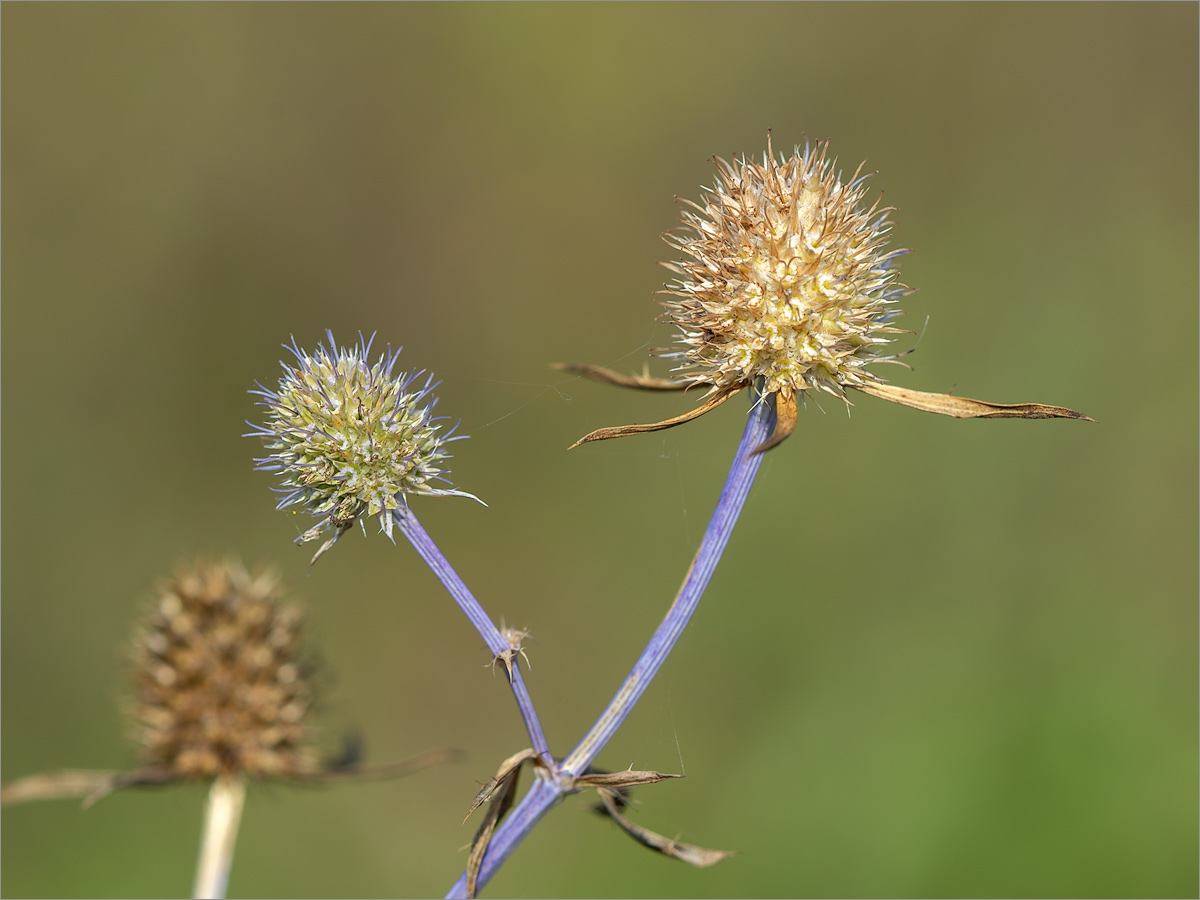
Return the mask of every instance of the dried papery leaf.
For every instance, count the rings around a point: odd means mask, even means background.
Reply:
[[[512,807],[518,783],[520,768],[523,763],[536,759],[536,753],[531,749],[526,749],[510,757],[502,763],[495,776],[476,796],[471,808],[471,812],[486,799],[490,799],[489,807],[471,845],[467,867],[467,898],[475,898],[478,877],[485,854],[497,824]]]
[[[461,763],[466,757],[465,751],[449,748],[439,748],[423,752],[403,760],[367,766],[355,763],[328,766],[314,773],[291,777],[287,780],[299,782],[323,784],[337,782],[378,780],[405,777],[433,766],[448,763]]]
[[[731,856],[738,855],[738,851],[723,851],[705,848],[670,839],[636,824],[623,815],[619,810],[624,804],[624,799],[611,788],[600,787],[598,791],[604,805],[604,814],[610,817],[623,830],[635,840],[648,848],[696,867],[705,867],[710,866]]]
[[[5,805],[34,801],[74,798],[89,798],[98,793],[96,799],[116,789],[122,773],[113,771],[91,770],[59,770],[29,776],[17,780],[0,789],[0,804]]]
[[[791,436],[797,426],[798,416],[797,400],[794,393],[781,391],[775,393],[776,423],[772,435],[753,450],[754,455],[764,453],[774,448]]]
[[[512,806],[517,786],[519,769],[514,771],[501,787],[501,792],[490,805],[473,840],[467,863],[467,898],[476,898],[478,878],[485,855],[496,826],[500,820]]]
[[[924,411],[960,418],[1024,418],[1031,419],[1066,418],[1096,421],[1081,413],[1067,408],[1034,403],[1014,404],[996,404],[948,394],[921,392],[887,384],[869,382],[853,386],[858,390],[876,397]]]
[[[463,821],[465,823],[472,813],[483,803],[488,801],[507,778],[517,772],[521,764],[536,758],[536,753],[531,749],[527,748],[511,756],[502,763],[494,777],[484,784],[476,795]]]
[[[655,378],[648,375],[623,375],[605,367],[579,363],[557,363],[552,365],[553,368],[603,383],[636,389],[670,391],[684,390],[705,382],[694,377],[667,379]]]
[[[499,780],[492,778],[483,784],[473,799],[467,813],[464,817],[463,824],[467,821],[477,808],[492,798],[500,784]]]
[[[584,436],[567,449],[573,449],[585,443],[668,429],[693,420],[709,412],[726,401],[741,389],[739,385],[720,390],[698,407],[679,416],[656,423],[609,427],[596,430]]]
[[[634,770],[630,769],[615,773],[595,772],[588,772],[575,778],[574,783],[577,787],[586,787],[625,788],[637,785],[651,784],[670,779],[676,779],[686,777],[681,774],[662,773],[650,770]]]
[[[146,786],[161,786],[182,780],[177,773],[164,768],[146,768],[132,772],[122,773],[104,770],[61,770],[33,775],[13,782],[0,790],[0,805],[4,805],[41,800],[65,799],[79,797],[83,798],[82,808],[86,809],[96,802],[109,794],[127,787]]]

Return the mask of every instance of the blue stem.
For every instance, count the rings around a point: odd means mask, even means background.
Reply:
[[[408,507],[402,507],[398,512],[396,522],[402,534],[407,538],[462,610],[495,657],[510,650],[510,646]],[[530,739],[532,748],[548,765],[551,761],[549,747],[527,688],[524,684],[518,661],[513,659],[511,669],[511,687]]]
[[[775,422],[775,409],[770,396],[763,397],[752,390],[754,404],[728,476],[700,546],[677,595],[665,617],[624,682],[600,718],[567,759],[553,768],[553,773],[543,773],[493,835],[478,876],[477,888],[482,888],[537,823],[567,793],[574,792],[571,779],[583,773],[618,730],[672,650],[697,607],[732,532],[763,457],[752,452],[772,434]],[[467,897],[465,872],[445,896],[456,898]]]
[[[725,484],[700,545],[679,591],[669,610],[624,682],[600,718],[560,767],[562,774],[577,776],[583,773],[618,730],[672,651],[699,604],[732,533],[762,460],[762,455],[752,452],[769,437],[774,427],[775,407],[769,397],[755,402]]]

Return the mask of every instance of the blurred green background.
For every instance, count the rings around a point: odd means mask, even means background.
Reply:
[[[531,688],[555,751],[566,754],[603,707],[668,605],[711,511],[745,415],[734,403],[683,429],[565,452],[588,429],[678,414],[692,401],[626,392],[564,377],[547,363],[575,359],[635,370],[672,336],[654,301],[680,197],[696,197],[722,157],[825,137],[848,170],[865,158],[897,221],[908,328],[922,333],[912,372],[884,371],[895,383],[1006,402],[1037,400],[1083,409],[1099,422],[950,421],[862,397],[849,417],[836,401],[807,406],[796,437],[771,454],[697,619],[601,765],[687,772],[688,779],[638,791],[638,822],[670,836],[743,854],[702,872],[643,850],[572,797],[535,831],[488,889],[490,896],[1193,896],[1197,894],[1197,5],[5,5],[3,11],[3,780],[60,767],[131,768],[136,760],[121,718],[127,635],[157,581],[196,555],[274,563],[309,610],[309,643],[323,659],[325,744],[358,728],[373,762],[445,745],[466,749],[470,761],[400,781],[316,789],[264,784],[251,789],[229,892],[235,896],[440,896],[460,873],[475,823],[459,824],[477,785],[526,740],[508,692],[475,634],[409,547],[352,533],[309,574],[310,549],[290,544],[302,523],[276,510],[243,420],[261,417],[246,389],[274,382],[289,335],[311,349],[328,327],[348,343],[359,329],[405,347],[402,364],[436,372],[443,411],[472,436],[455,447],[454,482],[488,501],[416,500],[415,511],[492,615],[533,632]],[[118,793],[84,813],[71,801],[5,809],[2,884],[7,896],[171,896],[190,890],[204,794],[198,786]]]

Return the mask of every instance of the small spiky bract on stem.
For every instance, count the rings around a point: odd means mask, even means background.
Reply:
[[[448,486],[446,444],[465,437],[443,429],[444,417],[434,416],[433,378],[422,371],[392,375],[400,352],[389,347],[373,364],[368,361],[372,342],[361,337],[357,345],[339,348],[329,331],[327,344],[308,354],[294,342],[286,346],[295,361],[281,363],[284,371],[276,391],[260,386],[253,392],[270,411],[266,425],[250,423],[270,454],[256,460],[257,469],[282,475],[280,509],[296,505],[320,520],[297,539],[299,543],[314,540],[332,528],[334,533],[317,552],[317,558],[357,521],[377,516],[381,530],[391,538],[395,516],[408,495],[473,496]]]
[[[301,614],[298,607],[284,603],[277,580],[269,574],[250,575],[238,564],[189,566],[163,585],[136,639],[133,714],[146,768],[179,779],[239,775],[251,777],[304,777],[319,771],[311,721],[313,693],[300,649]]]

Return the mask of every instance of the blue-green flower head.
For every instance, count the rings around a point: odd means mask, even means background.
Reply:
[[[294,342],[285,346],[295,359],[281,363],[284,373],[275,392],[260,385],[252,392],[269,411],[267,422],[248,435],[263,438],[268,455],[256,460],[258,470],[278,472],[282,478],[278,508],[299,507],[320,520],[296,540],[305,543],[332,529],[335,533],[323,544],[314,561],[356,522],[375,516],[390,539],[395,517],[409,495],[473,496],[453,488],[448,480],[446,444],[465,437],[443,429],[446,418],[433,415],[435,382],[421,370],[393,376],[400,350],[387,349],[372,365],[368,360],[372,341],[360,336],[357,346],[338,347],[331,332],[327,332],[328,343],[309,354]]]

